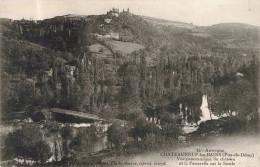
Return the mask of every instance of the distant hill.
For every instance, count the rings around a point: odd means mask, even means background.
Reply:
[[[205,27],[201,27],[186,23],[135,15],[127,11],[113,15],[108,12],[106,15],[76,15],[70,14],[42,20],[20,20],[0,19],[0,35],[2,44],[1,65],[5,75],[3,80],[8,85],[5,91],[7,100],[4,104],[11,108],[6,108],[6,113],[12,113],[22,111],[34,111],[34,108],[57,107],[65,109],[95,113],[109,113],[113,118],[126,117],[120,113],[129,115],[128,118],[135,119],[136,112],[132,116],[132,111],[137,112],[142,111],[142,106],[153,104],[160,106],[162,103],[195,93],[206,85],[221,86],[236,80],[236,72],[244,73],[240,69],[248,66],[250,61],[258,52],[256,47],[259,43],[259,29],[253,26],[240,24],[222,24]],[[136,110],[124,109],[128,104],[137,108]],[[110,109],[105,112],[104,105],[109,105]],[[179,105],[175,105],[177,110]]]
[[[188,34],[199,37],[204,37],[206,38],[213,37],[217,39],[225,44],[227,48],[258,48],[260,47],[259,43],[260,43],[259,37],[260,31],[260,27],[247,24],[239,23],[223,23],[217,24],[210,26],[197,26],[190,23],[180,22],[168,20],[157,18],[146,16],[139,16],[150,23],[154,25],[163,25],[172,27],[176,27],[189,30],[192,32],[188,32]]]
[[[220,23],[222,24],[218,24],[207,27],[206,28],[205,30],[210,34],[216,38],[226,43],[227,47],[231,48],[244,47],[255,48],[259,48],[260,39],[259,38],[260,31],[260,27],[247,24],[237,23]]]
[[[151,34],[157,38],[161,38],[161,41],[167,38],[172,38],[174,35],[175,40],[179,41],[177,38],[177,33],[182,39],[184,34],[198,37],[216,39],[225,44],[227,48],[259,48],[260,39],[259,38],[260,27],[241,23],[223,23],[210,26],[197,26],[189,23],[174,21],[146,16],[129,15],[126,11],[120,14],[119,18],[113,18],[111,24],[104,24],[105,15],[88,15],[68,14],[40,21],[34,26],[33,21],[13,21],[13,20],[4,18],[0,19],[1,24],[0,25],[1,33],[9,34],[9,36],[18,37],[21,30],[17,28],[18,25],[22,25],[23,30],[27,30],[26,34],[21,34],[26,38],[32,38],[31,41],[44,43],[51,46],[60,46],[56,49],[63,50],[72,50],[77,44],[76,42],[81,38],[83,30],[87,33],[92,33],[109,34],[109,32],[114,31],[119,33],[121,38],[125,41],[143,44],[150,45],[151,40],[149,39]],[[163,25],[167,27],[167,29],[163,28],[159,31],[151,25]],[[43,40],[35,39],[30,34],[39,34],[43,33],[46,35],[38,37]],[[49,41],[49,37],[47,38],[46,34],[51,35],[53,39]],[[15,26],[12,26],[13,22],[16,25],[16,31],[12,30]],[[68,20],[75,20],[76,22],[67,22]],[[64,40],[61,41],[57,38],[61,38]],[[84,20],[81,22],[77,22],[78,20]],[[169,34],[172,30],[173,34]],[[89,27],[86,29],[82,27]],[[136,27],[141,27],[137,29]]]
[[[153,24],[162,25],[171,26],[180,27],[178,28],[183,28],[192,29],[196,27],[196,26],[191,23],[187,23],[174,21],[168,20],[157,18],[146,16],[140,16],[140,17],[149,22]]]
[[[61,17],[69,17],[67,18],[76,17],[87,17],[89,15],[83,15],[71,14],[67,14],[69,15],[64,15]]]
[[[90,17],[88,15],[84,15],[72,14],[68,14],[66,15],[58,16],[54,17],[54,19],[57,18],[66,18],[75,19],[79,19],[83,18],[84,19]]]
[[[244,28],[249,29],[260,28],[259,26],[249,25],[251,24],[239,23],[222,23],[218,24],[212,25],[212,27],[227,28]]]
[[[260,29],[260,27],[247,24],[237,23],[220,23],[222,24],[218,24],[207,27],[206,30],[222,38],[233,36],[245,36],[245,37],[252,34],[253,33],[258,33]],[[256,35],[258,34],[253,34]]]

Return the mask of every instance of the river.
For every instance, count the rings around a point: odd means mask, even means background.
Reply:
[[[198,125],[202,122],[205,121],[213,119],[218,119],[220,118],[212,113],[210,113],[210,111],[208,107],[208,100],[207,95],[203,95],[202,98],[202,103],[200,108],[202,112],[202,114],[200,118],[200,122],[199,120]],[[197,130],[198,126],[196,125],[190,124],[187,122],[185,122],[183,128],[184,133],[190,133]]]

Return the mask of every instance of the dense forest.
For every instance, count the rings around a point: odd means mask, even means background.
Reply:
[[[259,107],[259,48],[255,48],[259,43],[259,27],[236,25],[234,29],[232,24],[227,28],[218,25],[209,27],[196,27],[196,29],[189,29],[163,25],[154,25],[140,17],[124,10],[117,17],[108,12],[106,15],[78,17],[74,16],[61,16],[49,19],[37,21],[33,20],[1,20],[1,37],[2,99],[2,119],[6,121],[15,119],[18,112],[25,111],[24,117],[34,117],[37,111],[46,108],[59,108],[66,109],[99,115],[102,119],[119,119],[129,122],[129,132],[137,141],[139,137],[145,139],[161,140],[162,133],[166,139],[181,133],[176,125],[181,123],[180,112],[187,116],[187,122],[196,124],[200,121],[202,96],[207,94],[210,111],[214,114],[219,116],[226,114],[231,116],[235,114],[240,119],[245,119],[249,115],[258,111]],[[111,40],[139,44],[145,47],[128,54],[118,51],[111,45]],[[122,129],[115,124],[109,129],[108,138],[118,149],[123,149],[119,142],[124,140],[124,136],[114,136],[113,132],[119,134]],[[98,54],[93,52],[89,47],[96,44],[103,45],[113,56],[106,55],[104,49],[100,49]],[[121,36],[117,39],[110,39],[98,38],[96,34],[103,36],[112,32],[116,32]],[[160,120],[161,130],[154,124],[143,120],[146,118]],[[202,31],[210,36],[200,36],[194,35],[195,31]],[[226,39],[232,39],[237,45],[228,43]],[[109,23],[103,22],[107,18],[111,19]],[[149,133],[155,135],[147,137]],[[254,44],[249,46],[248,42]]]
[[[178,109],[173,109],[180,99],[188,101],[184,98],[197,93],[210,94],[211,100],[221,95],[222,91],[238,85],[238,89],[245,84],[248,89],[245,93],[255,100],[255,107],[244,114],[248,114],[257,109],[258,75],[258,51],[250,49],[227,48],[223,43],[214,37],[208,38],[189,35],[189,30],[164,26],[153,26],[139,17],[127,12],[121,12],[119,17],[114,17],[109,25],[103,24],[105,16],[89,16],[85,19],[77,19],[61,17],[40,21],[31,21],[25,20],[10,22],[2,20],[3,32],[3,53],[2,60],[4,72],[3,79],[6,84],[6,106],[4,111],[10,115],[14,112],[23,110],[34,111],[36,107],[51,107],[56,106],[85,112],[96,113],[101,112],[106,104],[114,108],[115,102],[121,107],[128,106],[132,111],[131,102],[141,114],[147,108],[165,107],[166,112],[177,113]],[[114,53],[115,59],[103,59],[92,55],[87,47],[98,42],[90,33],[104,34],[110,30],[119,32],[120,36],[128,41],[144,44],[145,49],[131,53],[126,60],[120,53]],[[71,66],[76,66],[72,77],[67,77]],[[53,76],[46,76],[46,71],[53,69]],[[237,99],[233,99],[234,103],[242,104]],[[128,110],[123,109],[117,112],[121,114]],[[237,76],[237,72],[242,73],[243,77]],[[216,37],[215,28],[211,28]],[[107,68],[114,69],[108,73]],[[191,107],[197,104],[186,104]],[[227,107],[226,111],[232,109]],[[254,40],[258,42],[259,38]],[[233,98],[232,94],[228,93]]]

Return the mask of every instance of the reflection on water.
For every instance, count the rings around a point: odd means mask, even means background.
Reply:
[[[198,129],[198,126],[183,126],[182,131],[183,129],[183,132],[187,134],[195,131]]]
[[[201,123],[201,122],[213,119],[216,119],[220,118],[211,113],[210,112],[209,107],[208,109],[208,104],[207,95],[203,95],[202,98],[202,103],[200,108],[202,113],[201,118],[200,116],[200,121],[198,122],[198,126]],[[183,125],[183,130],[185,134],[190,133],[195,131],[199,128],[198,127],[197,125],[191,124],[189,124],[186,120],[184,127]]]
[[[200,119],[199,123],[205,121],[213,119],[219,119],[219,117],[218,117],[212,113],[210,113],[210,111],[208,107],[208,102],[207,95],[203,95],[202,98],[202,104],[200,109],[202,110],[202,116],[200,117],[201,121]]]
[[[103,135],[97,137],[97,138],[94,144],[94,148],[93,152],[97,152],[107,148],[107,137],[104,133]]]

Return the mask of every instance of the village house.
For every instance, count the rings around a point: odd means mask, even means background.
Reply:
[[[110,39],[112,39],[119,40],[120,38],[120,36],[118,32],[110,32],[109,34],[101,35],[97,33],[92,34],[99,40]]]
[[[76,66],[71,66],[66,64],[65,67],[67,78],[69,78],[73,77],[74,73],[75,69],[76,71]]]
[[[103,36],[107,39],[112,37],[111,36],[110,34],[109,34],[107,34]]]
[[[116,17],[120,16],[119,15],[119,9],[117,9],[113,8],[112,11],[112,15]]]
[[[76,66],[70,66],[70,74],[72,77],[76,69]]]
[[[114,39],[119,40],[119,33],[115,32],[111,32],[110,35],[111,38]]]
[[[112,13],[113,16],[118,17],[119,15],[119,13]]]
[[[62,71],[66,70],[65,69],[65,65],[64,64],[68,62],[62,58],[58,58],[60,57],[56,58],[56,61],[59,65],[59,69]]]
[[[45,71],[47,75],[52,77],[53,75],[53,70],[52,67],[49,71]]]
[[[111,23],[112,19],[106,18],[105,17],[104,22],[108,24]]]
[[[119,9],[113,8],[111,8],[113,9],[109,11],[108,10],[107,15],[111,15],[115,17],[118,17],[119,15]]]
[[[243,77],[245,75],[243,73],[237,72],[236,76]]]
[[[56,89],[61,90],[62,87],[60,82],[56,84]]]
[[[42,78],[43,82],[49,81],[47,80],[51,77],[52,77],[53,72],[51,68],[50,71],[45,71],[42,76]]]
[[[104,37],[102,35],[98,34],[96,35],[97,39],[102,39]]]

